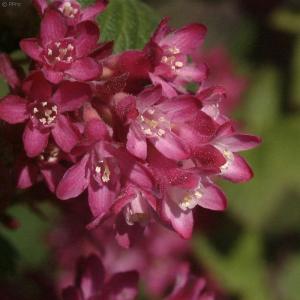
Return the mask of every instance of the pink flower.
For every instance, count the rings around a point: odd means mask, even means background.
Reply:
[[[79,2],[75,0],[55,0],[49,5],[47,0],[34,0],[33,3],[37,10],[40,15],[43,16],[46,10],[49,6],[59,11],[65,17],[67,22],[69,26],[73,26],[81,22],[88,20],[94,20],[96,17],[98,15],[105,10],[106,6],[107,6],[108,0],[97,0],[96,3],[85,8],[82,8]]]
[[[70,160],[70,158],[65,154],[53,143],[49,143],[45,150],[38,156],[36,158],[32,159],[21,157],[17,163],[17,187],[21,189],[25,189],[30,187],[42,179],[45,181],[49,189],[53,193],[55,193],[56,188],[65,171],[65,167],[63,167],[60,163],[63,159]]]
[[[88,199],[91,211],[94,217],[99,218],[106,214],[113,203],[120,189],[120,185],[124,179],[146,185],[151,184],[143,168],[129,155],[122,149],[115,146],[110,139],[108,130],[105,124],[101,120],[93,119],[86,125],[85,132],[86,140],[78,147],[83,153],[83,157],[65,173],[57,188],[56,194],[58,198],[64,200],[77,197],[88,188]]]
[[[155,67],[154,72],[149,75],[154,84],[159,84],[162,86],[164,95],[170,97],[176,95],[176,90],[185,93],[186,91],[186,83],[193,82],[199,83],[207,77],[207,68],[205,64],[198,64],[189,62],[188,56],[190,55],[200,47],[204,39],[206,32],[205,26],[198,24],[192,24],[172,32],[168,25],[168,19],[164,18],[160,24],[145,49],[147,52],[149,48],[154,55],[153,59]]]
[[[45,14],[41,22],[40,39],[32,38],[24,39],[20,42],[20,46],[23,51],[40,65],[42,71],[47,79],[51,82],[58,83],[64,79],[73,78],[82,81],[92,80],[99,76],[101,72],[100,66],[94,59],[89,56],[96,47],[99,39],[99,31],[98,27],[94,22],[88,21],[83,22],[77,25],[75,30],[69,31],[64,18],[60,13],[52,9],[48,9]]]
[[[250,167],[245,160],[239,155],[236,152],[242,151],[254,148],[258,146],[261,142],[261,139],[259,137],[245,134],[238,133],[235,129],[231,121],[225,123],[219,128],[215,138],[213,142],[214,146],[221,152],[226,160],[225,164],[222,165],[220,169],[220,176],[231,181],[239,183],[244,182],[249,180],[253,177],[253,173]]]
[[[137,294],[138,274],[136,271],[130,271],[114,274],[108,279],[101,261],[96,255],[91,255],[86,258],[82,258],[78,261],[77,270],[74,281],[74,285],[64,289],[62,295],[64,300],[91,300],[95,299],[118,300],[131,300],[135,299]]]
[[[150,167],[152,170],[159,186],[159,197],[161,200],[161,204],[158,211],[163,221],[170,225],[179,235],[186,239],[191,238],[194,223],[192,210],[198,205],[205,208],[218,211],[226,209],[227,202],[226,198],[222,191],[214,184],[208,176],[202,175],[193,168],[187,169],[179,168],[177,163],[164,157],[156,151],[152,150],[150,156]]]
[[[89,100],[90,94],[89,86],[83,83],[63,81],[53,93],[53,88],[45,79],[39,71],[31,74],[23,84],[23,90],[25,98],[15,95],[7,95],[0,104],[0,118],[10,124],[14,124],[26,122],[23,138],[24,147],[26,152],[29,157],[34,157],[42,153],[47,146],[50,133],[57,145],[65,152],[70,152],[73,147],[77,144],[79,138],[79,134],[78,130],[71,121],[68,115],[69,112],[79,109],[85,101]]]
[[[148,141],[159,151],[168,158],[173,159],[185,159],[190,155],[181,137],[181,132],[193,139],[197,138],[198,131],[193,127],[191,123],[198,113],[200,102],[192,97],[179,96],[172,99],[168,99],[162,96],[160,87],[155,87],[146,89],[136,97],[128,96],[128,97],[120,95],[121,101],[118,95],[115,96],[117,113],[121,119],[125,119],[130,124],[127,137],[127,150],[138,158],[145,160],[147,157]]]

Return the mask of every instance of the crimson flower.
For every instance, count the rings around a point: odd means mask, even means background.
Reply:
[[[75,164],[67,170],[59,184],[56,193],[57,197],[63,200],[77,197],[88,188],[88,199],[91,211],[95,217],[100,217],[106,214],[113,203],[120,189],[120,184],[122,184],[122,178],[147,186],[152,184],[142,167],[129,155],[121,148],[117,148],[111,141],[107,127],[101,120],[93,119],[86,124],[85,133],[85,141],[77,148],[84,153],[83,157]]]
[[[161,84],[165,96],[171,97],[176,95],[176,90],[185,93],[186,89],[185,85],[190,82],[194,82],[199,83],[207,77],[207,68],[205,64],[196,64],[189,61],[189,56],[200,47],[204,39],[206,32],[206,27],[200,24],[191,24],[175,31],[171,30],[168,25],[168,19],[164,18],[161,22],[152,37],[150,41],[146,46],[145,50],[154,53],[155,69],[149,76],[154,84]]]
[[[36,72],[31,74],[23,84],[24,97],[17,95],[7,95],[0,104],[0,118],[10,124],[14,124],[26,122],[23,138],[24,147],[26,152],[29,157],[34,157],[42,153],[47,146],[50,133],[57,145],[65,152],[70,152],[72,148],[76,145],[79,139],[79,133],[77,128],[71,121],[68,115],[69,112],[79,109],[85,101],[89,100],[90,94],[90,87],[84,83],[63,81],[54,92],[51,84],[47,82],[40,72]]]
[[[40,39],[30,38],[21,40],[20,45],[21,49],[41,66],[41,69],[47,79],[53,83],[58,83],[64,79],[73,78],[77,80],[84,81],[95,79],[101,72],[100,66],[94,59],[89,56],[96,47],[99,39],[99,31],[98,27],[94,22],[88,21],[83,22],[77,25],[75,30],[69,30],[64,18],[62,14],[52,9],[48,9],[45,14],[41,22]]]

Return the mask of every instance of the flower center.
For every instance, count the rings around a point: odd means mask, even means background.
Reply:
[[[38,160],[42,163],[47,164],[54,164],[58,162],[60,153],[60,149],[56,146],[52,144],[51,144],[38,156]]]
[[[234,159],[234,155],[233,154],[230,150],[226,149],[220,149],[222,153],[226,160],[226,163],[220,167],[221,173],[222,174],[224,174],[228,169],[231,165]]]
[[[58,111],[58,109],[56,105],[52,103],[46,102],[48,101],[45,101],[41,102],[37,102],[34,106],[32,110],[32,116],[36,118],[43,126],[48,126],[54,123],[57,117]]]
[[[179,202],[179,207],[183,210],[185,211],[189,209],[193,209],[198,203],[201,198],[202,198],[203,194],[203,187],[201,183],[199,183],[197,187],[193,190],[188,191]]]
[[[97,162],[94,167],[94,177],[97,182],[103,183],[107,183],[110,181],[111,177],[111,171],[108,164],[106,160],[101,160]]]
[[[180,50],[175,46],[174,46],[167,49],[167,54],[162,57],[161,62],[168,65],[174,71],[175,71],[183,67],[184,65],[184,64],[181,60],[177,59],[179,58],[176,56],[180,54]]]
[[[51,42],[47,47],[45,55],[46,61],[51,65],[57,64],[58,63],[62,63],[69,64],[73,62],[75,57],[75,48],[72,41],[68,40],[69,39],[65,39],[60,41],[55,42]]]
[[[163,137],[166,133],[166,132],[170,130],[170,122],[157,110],[153,108],[150,108],[145,112],[141,115],[140,115],[138,120],[139,120],[141,127],[142,130],[145,135],[151,137]]]
[[[80,10],[80,5],[76,3],[72,3],[68,1],[65,1],[59,8],[59,9],[65,17],[67,17],[73,19],[77,16]]]

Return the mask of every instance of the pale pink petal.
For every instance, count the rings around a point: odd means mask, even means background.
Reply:
[[[57,188],[56,192],[56,196],[61,200],[65,200],[79,196],[88,187],[89,181],[89,171],[87,165],[89,159],[89,155],[87,154],[77,163],[67,170],[60,182]]]
[[[222,191],[221,189],[214,185],[210,185],[206,186],[203,192],[203,196],[200,199],[198,203],[199,206],[212,210],[219,211],[223,211],[227,206],[227,200],[225,195]]]
[[[136,126],[132,125],[129,129],[127,137],[127,142],[126,146],[128,151],[135,156],[143,160],[145,160],[147,156],[147,143],[145,138],[141,131]]]
[[[163,137],[156,138],[150,140],[158,151],[159,151],[165,156],[168,158],[175,160],[182,160],[187,159],[188,155],[188,151],[185,147],[181,140],[171,132],[167,132]]]
[[[250,135],[244,134],[233,134],[235,135],[224,136],[216,140],[218,144],[222,145],[223,146],[233,152],[237,152],[246,150],[254,148],[258,146],[261,142],[261,138],[257,136]]]
[[[149,76],[151,80],[154,85],[160,85],[162,89],[162,95],[169,98],[172,98],[177,96],[177,93],[176,90],[173,88],[174,87],[165,81],[160,77],[155,75],[156,74],[150,73],[149,72]]]
[[[27,101],[19,96],[10,95],[6,97],[0,102],[0,119],[1,119],[11,124],[15,124],[24,122],[28,117],[27,110]]]
[[[179,235],[185,239],[187,239],[191,238],[193,229],[193,223],[194,223],[192,211],[182,211],[176,203],[169,199],[170,200],[164,200],[162,206],[162,214],[163,218],[171,223],[174,229]]]
[[[253,173],[250,167],[244,159],[240,156],[236,154],[234,154],[234,158],[232,162],[229,162],[229,166],[222,173],[222,177],[236,183],[244,182],[248,181],[253,177]]]

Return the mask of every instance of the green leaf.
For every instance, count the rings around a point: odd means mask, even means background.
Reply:
[[[4,79],[0,76],[0,97],[6,96],[9,92],[9,88],[7,84]]]
[[[229,292],[239,296],[238,299],[247,300],[263,300],[270,299],[266,275],[266,268],[262,254],[262,243],[261,239],[258,235],[251,233],[246,233],[241,235],[237,243],[231,252],[227,255],[219,254],[209,241],[205,237],[201,236],[196,237],[194,244],[194,249],[196,257],[200,260],[200,263],[208,269],[210,274],[217,280],[219,284],[229,291]]]
[[[152,32],[155,28],[158,22],[158,19],[155,14],[154,11],[145,4],[137,0],[111,0],[106,11],[99,17],[100,28],[101,32],[101,41],[108,41],[115,40],[114,49],[116,53],[127,49],[138,49],[143,47],[148,40]]]

